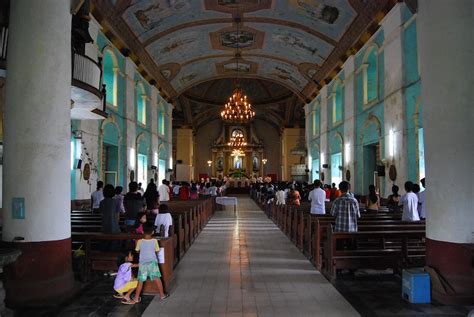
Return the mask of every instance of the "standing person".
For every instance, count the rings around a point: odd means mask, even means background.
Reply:
[[[147,187],[144,196],[146,202],[147,212],[150,213],[157,214],[159,211],[159,204],[160,198],[159,194],[157,190],[156,184],[152,183],[150,183]]]
[[[104,184],[102,181],[98,181],[97,184],[96,191],[94,191],[91,195],[91,205],[92,213],[97,213],[99,212],[100,202],[104,199],[103,190]]]
[[[211,184],[211,187],[209,188],[209,192],[211,196],[211,197],[215,197],[218,196],[218,189],[216,185],[216,183],[214,180]]]
[[[179,191],[179,198],[182,200],[187,200],[191,197],[190,196],[189,184],[184,182]]]
[[[331,194],[330,190],[330,186],[327,184],[326,183],[323,187],[324,192],[325,190],[326,197],[325,201],[329,202],[330,200],[330,194]]]
[[[400,195],[398,194],[399,190],[399,188],[397,185],[393,185],[392,188],[392,194],[388,196],[388,200],[387,205],[390,212],[399,212],[400,210],[400,206],[399,208],[400,202]]]
[[[330,190],[330,201],[333,201],[341,195],[341,191],[337,188],[335,183],[332,183],[332,188]]]
[[[413,191],[414,184],[410,181],[406,181],[404,186],[406,193],[401,197],[400,202],[403,206],[402,221],[418,221],[420,220],[418,212],[418,200],[417,196]]]
[[[420,182],[425,190],[419,193],[419,202],[420,206],[419,211],[419,215],[422,220],[426,219],[426,191],[425,178],[424,178],[420,180]]]
[[[135,233],[142,234],[144,234],[144,224],[146,224],[147,220],[147,213],[145,212],[141,212],[139,213],[138,213],[135,226]]]
[[[179,190],[181,186],[180,186],[179,182],[174,182],[173,189],[173,197],[178,197],[179,195]]]
[[[156,229],[160,234],[162,236],[166,238],[169,237],[169,227],[173,225],[173,221],[168,205],[164,204],[160,204],[160,211],[158,215],[156,216],[154,224],[156,228]],[[161,232],[161,225],[163,225],[163,230],[165,231]]]
[[[279,186],[279,190],[277,191],[275,196],[276,198],[276,205],[285,205],[286,203],[284,187],[281,183]]]
[[[139,193],[143,196],[144,194],[144,190],[142,186],[142,185],[141,181],[139,184],[138,182],[138,189]],[[153,183],[154,185],[154,182]]]
[[[296,190],[294,185],[291,185],[290,187],[290,191],[288,197],[288,204],[291,205],[300,206],[300,202],[301,198],[300,194],[298,190]]]
[[[104,188],[103,192],[104,198],[100,203],[99,210],[102,216],[102,233],[117,233],[121,232],[119,225],[118,200],[112,198],[115,196],[115,189],[113,185],[107,184]]]
[[[159,199],[160,202],[168,202],[170,199],[170,190],[166,179],[162,179],[162,184],[158,187]]]
[[[191,185],[191,187],[189,191],[189,198],[193,200],[196,199],[200,198],[199,197],[197,185],[195,182],[192,182]]]
[[[366,199],[366,211],[369,212],[373,212],[377,213],[380,207],[380,201],[374,185],[369,185],[369,194]]]
[[[144,200],[142,196],[138,191],[138,183],[134,181],[129,183],[129,192],[125,195],[124,200],[124,206],[126,211],[125,216],[125,225],[129,227],[134,227],[135,225],[137,216],[139,212],[143,211],[144,204]]]
[[[129,301],[124,301],[121,303],[133,305],[140,302],[140,296],[143,286],[143,284],[148,278],[155,283],[162,300],[170,296],[164,293],[163,286],[161,280],[161,273],[158,264],[157,253],[160,250],[159,245],[157,240],[153,238],[154,228],[152,224],[147,224],[143,227],[145,232],[143,238],[137,241],[135,251],[140,253],[139,254],[138,285],[135,294],[134,298]]]
[[[326,195],[325,191],[321,189],[321,181],[319,180],[315,180],[314,183],[314,190],[310,191],[308,196],[308,200],[311,201],[311,206],[310,213],[313,214],[325,214],[325,203]]]
[[[421,189],[419,184],[414,184],[413,187],[413,193],[415,193],[417,197],[418,201],[417,208],[418,214],[420,217],[421,209],[420,196],[420,191]]]
[[[333,204],[331,209],[331,213],[335,218],[335,232],[357,232],[358,229],[357,224],[357,218],[360,218],[360,214],[359,207],[357,200],[350,195],[348,193],[350,186],[348,182],[343,181],[339,184],[339,188],[341,192],[341,196],[336,199]]]
[[[115,196],[113,197],[116,201],[117,199],[117,211],[122,214],[125,213],[125,208],[123,203],[124,197],[122,194],[123,188],[122,186],[118,186],[116,187],[115,188]]]

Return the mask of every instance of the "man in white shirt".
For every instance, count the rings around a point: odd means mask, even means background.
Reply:
[[[325,203],[326,195],[325,191],[321,189],[321,181],[319,180],[315,180],[314,183],[314,189],[310,192],[308,196],[308,200],[311,201],[311,208],[310,213],[313,214],[325,214]]]
[[[420,182],[425,190],[419,193],[419,204],[420,202],[419,217],[422,219],[426,219],[426,193],[425,178],[424,178],[420,180]]]
[[[413,192],[413,188],[414,184],[410,181],[408,181],[404,184],[405,188],[406,194],[401,197],[400,202],[403,206],[402,221],[418,221],[420,220],[418,212],[418,199],[417,195]]]
[[[100,202],[104,199],[103,190],[104,184],[102,181],[98,181],[97,184],[97,189],[91,195],[91,205],[92,211],[93,213],[97,213],[99,212]]]
[[[161,184],[158,189],[159,194],[159,198],[160,202],[165,202],[169,201],[170,198],[169,193],[169,187],[167,184],[167,180],[165,179],[163,179]]]

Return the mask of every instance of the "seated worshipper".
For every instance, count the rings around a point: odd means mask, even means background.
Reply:
[[[419,211],[419,215],[422,220],[426,219],[426,193],[425,178],[424,178],[420,180],[420,181],[422,185],[425,190],[419,193],[419,207],[420,205]]]
[[[168,205],[164,204],[161,204],[159,209],[160,209],[155,219],[155,223],[154,224],[156,228],[156,231],[160,233],[160,236],[162,236],[166,238],[169,237],[169,227],[173,225],[173,221]],[[161,225],[163,225],[163,232],[161,232]]]
[[[417,196],[413,191],[414,184],[410,181],[406,181],[405,186],[404,185],[406,193],[401,197],[400,202],[403,208],[402,221],[418,221],[420,220],[418,212],[418,200]]]
[[[366,199],[366,211],[369,212],[373,212],[377,213],[380,207],[380,201],[374,185],[369,185],[369,194]]]
[[[280,184],[279,189],[276,193],[275,195],[276,201],[276,205],[285,205],[285,195],[284,186]]]
[[[399,208],[400,202],[400,195],[398,194],[399,190],[399,188],[397,185],[393,185],[392,188],[392,194],[388,196],[388,200],[387,205],[390,212],[399,212],[400,210],[400,206]]]
[[[117,200],[117,211],[122,214],[126,213],[125,212],[125,208],[123,203],[124,197],[122,194],[123,188],[122,186],[116,186],[115,189],[115,196],[112,198]]]
[[[118,204],[118,200],[112,198],[115,196],[115,189],[113,185],[107,184],[104,188],[103,192],[104,198],[100,203],[99,210],[102,216],[102,233],[117,233],[121,232],[119,225],[119,215],[117,206]]]
[[[343,181],[339,184],[339,188],[341,192],[341,196],[336,199],[333,204],[331,209],[331,213],[335,218],[335,232],[357,232],[357,218],[360,218],[360,214],[359,207],[357,200],[347,193],[350,187],[349,182]]]
[[[170,200],[170,192],[168,184],[166,179],[162,179],[162,184],[158,187],[159,199],[160,202],[166,202]]]
[[[125,214],[125,225],[133,229],[135,225],[137,216],[139,212],[143,211],[145,203],[143,197],[138,191],[138,183],[134,181],[129,183],[129,192],[125,195],[124,200],[124,206],[126,211]]]
[[[314,183],[314,190],[310,191],[308,196],[308,200],[311,201],[311,206],[310,213],[313,214],[325,214],[325,203],[326,195],[325,191],[321,189],[321,181],[319,180],[315,180]]]
[[[97,184],[96,191],[94,191],[91,195],[91,208],[93,213],[97,213],[99,212],[100,202],[104,199],[103,190],[104,184],[102,181],[98,181]]]
[[[150,213],[156,214],[158,213],[158,209],[160,198],[156,185],[154,183],[150,183],[147,187],[144,196],[146,202],[147,212]],[[169,194],[168,196],[168,201],[169,199]]]

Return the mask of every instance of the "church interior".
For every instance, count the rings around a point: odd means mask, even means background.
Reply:
[[[469,124],[474,122],[474,79],[473,58],[474,0],[0,0],[0,231],[0,316],[474,316],[474,192],[472,187],[474,148]],[[126,275],[128,288],[116,287]],[[340,222],[355,222],[343,231]],[[154,260],[144,261],[149,251]],[[314,198],[320,190],[322,202]],[[416,213],[406,219],[408,210]]]

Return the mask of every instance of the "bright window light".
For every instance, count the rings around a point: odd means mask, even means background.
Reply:
[[[321,159],[321,165],[325,164],[325,157],[324,152],[321,152],[321,156],[320,161]]]
[[[172,169],[173,167],[173,159],[171,156],[169,159],[169,168]]]
[[[70,167],[72,171],[74,168],[75,154],[74,152],[75,148],[75,144],[74,140],[71,140],[70,145]]]
[[[135,169],[136,159],[136,153],[134,148],[130,148],[130,152],[129,163],[130,167],[132,170]]]
[[[348,164],[350,161],[350,143],[346,143],[345,146],[345,150],[344,155],[346,164]]]
[[[158,153],[156,152],[154,152],[153,160],[153,164],[154,166],[158,166]]]
[[[392,159],[394,157],[395,153],[395,133],[393,129],[390,129],[389,134],[389,155]]]

